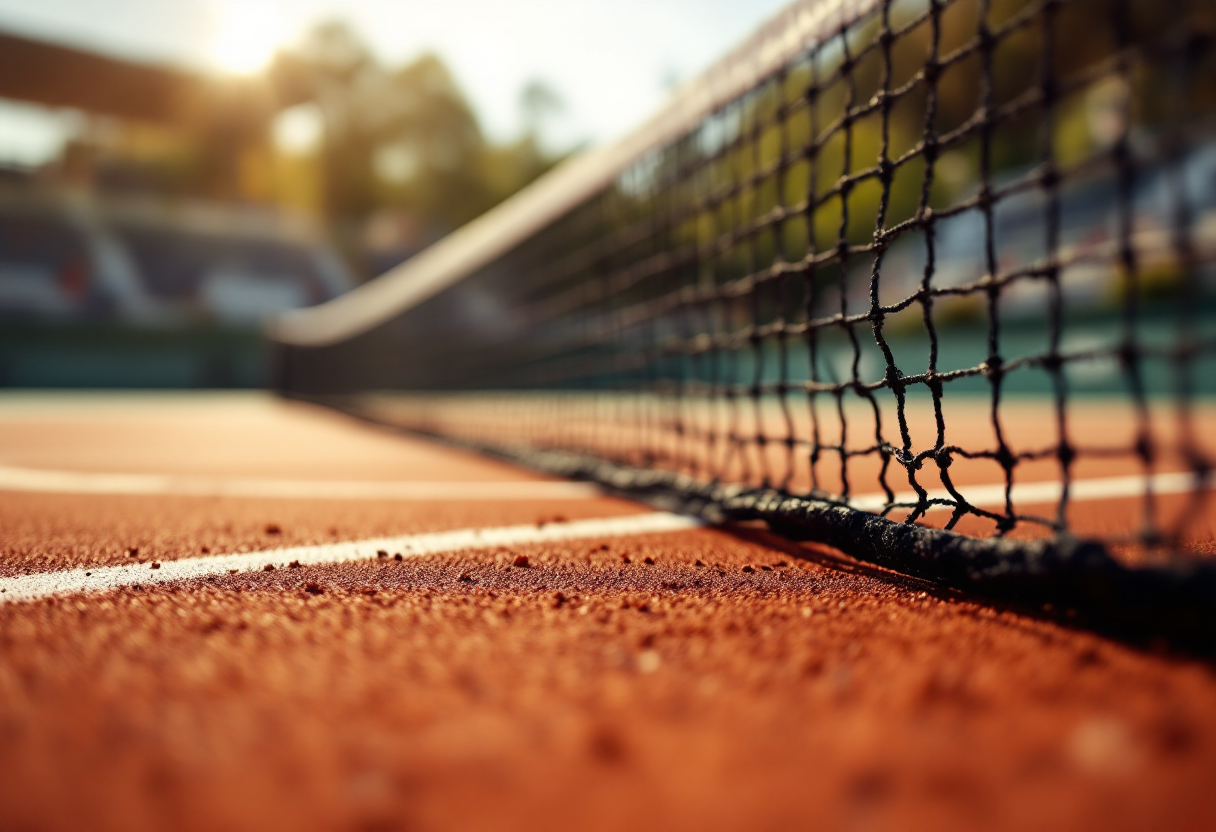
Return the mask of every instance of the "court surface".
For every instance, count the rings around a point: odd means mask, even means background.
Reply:
[[[26,395],[0,400],[0,829],[818,828],[1216,829],[1216,672],[1208,662],[1125,644],[859,565],[817,546],[788,544],[757,528],[715,529],[475,456],[369,427],[332,413],[259,395]],[[1090,522],[1125,523],[1120,501],[1086,501]]]

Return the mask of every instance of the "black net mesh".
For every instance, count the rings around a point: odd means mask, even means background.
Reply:
[[[284,345],[281,385],[290,394],[334,397],[382,420],[639,492],[664,493],[732,517],[759,517],[790,533],[817,536],[857,555],[908,572],[994,591],[1012,573],[1014,594],[1075,604],[1080,596],[1163,598],[1166,607],[1191,592],[1190,627],[1213,610],[1213,524],[1205,509],[1216,407],[1216,6],[1205,0],[889,0],[835,5],[839,14],[752,86],[639,153],[604,187],[386,321],[323,343]],[[798,3],[784,20],[830,6]]]

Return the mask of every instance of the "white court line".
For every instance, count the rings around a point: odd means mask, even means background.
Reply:
[[[0,490],[47,493],[122,495],[170,495],[298,499],[387,500],[543,500],[547,501],[592,499],[603,494],[597,487],[588,483],[560,481],[440,482],[388,481],[317,481],[274,479],[243,479],[147,474],[95,473],[0,466]]]
[[[248,553],[215,555],[162,561],[156,570],[148,563],[125,565],[87,567],[0,579],[0,603],[36,600],[56,595],[106,591],[138,584],[142,585],[159,584],[237,572],[261,571],[268,563],[282,569],[295,560],[302,566],[378,559],[378,550],[410,557],[458,551],[599,537],[617,537],[693,529],[702,525],[701,521],[685,516],[662,512],[648,514],[547,524],[542,527],[526,525],[453,531],[372,539],[353,542],[277,549]]]
[[[311,481],[272,479],[239,479],[147,474],[92,473],[0,466],[0,490],[31,492],[118,495],[167,495],[307,499],[375,500],[380,499],[425,501],[430,500],[584,500],[603,495],[599,488],[591,483],[560,481],[440,482],[400,481]],[[1085,501],[1141,496],[1145,491],[1146,479],[1138,475],[1074,480],[1070,500]],[[1048,504],[1059,500],[1062,486],[1057,480],[1014,484],[1013,501],[1020,505]],[[1186,493],[1196,487],[1192,473],[1158,473],[1147,478],[1155,494]],[[987,507],[1004,505],[1004,485],[998,484],[961,486],[959,490],[972,505]],[[888,502],[884,493],[857,495],[848,501],[852,507],[866,511],[880,511]],[[912,491],[896,493],[896,503],[917,502],[917,495]],[[953,499],[944,488],[927,492],[930,499]]]
[[[1197,482],[1194,473],[1159,473],[1146,478],[1142,476],[1130,476],[1074,480],[1070,492],[1070,501],[1077,502],[1142,496],[1148,484],[1155,494],[1171,494],[1186,493],[1195,489]],[[1062,492],[1062,484],[1058,481],[1015,483],[1011,493],[1015,505],[1049,504],[1058,501]],[[957,489],[971,504],[980,507],[1003,506],[1005,501],[1005,485],[964,485]],[[879,511],[889,503],[885,494],[869,494],[850,498],[849,505],[862,511]],[[910,491],[895,494],[895,503],[916,503],[919,496]],[[928,498],[953,500],[953,496],[944,489],[928,491]],[[949,506],[932,506],[936,510],[949,510]]]

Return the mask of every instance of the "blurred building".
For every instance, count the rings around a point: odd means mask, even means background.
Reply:
[[[211,78],[165,67],[146,65],[0,32],[0,97],[78,113],[80,128],[57,159],[37,169],[0,168],[0,386],[249,386],[259,384],[264,370],[257,327],[263,315],[328,300],[352,286],[350,272],[328,243],[315,198],[299,197],[307,171],[284,169],[272,149],[272,127],[279,112],[303,100],[269,78]],[[276,177],[292,179],[286,189],[277,188]]]

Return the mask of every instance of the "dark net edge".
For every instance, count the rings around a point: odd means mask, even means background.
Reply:
[[[1066,622],[1138,644],[1165,646],[1216,660],[1216,563],[1191,559],[1134,567],[1119,562],[1101,542],[1062,535],[1047,539],[976,538],[953,532],[889,519],[832,502],[777,491],[708,482],[660,470],[632,468],[595,457],[566,452],[476,442],[384,421],[349,397],[311,396],[280,390],[282,396],[335,409],[360,420],[511,462],[554,476],[595,483],[609,493],[664,509],[692,515],[716,525],[760,520],[782,538],[825,544],[856,560],[982,598],[1030,608]]]

